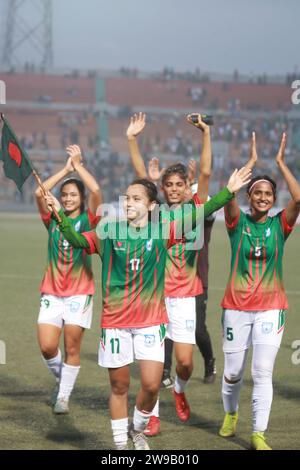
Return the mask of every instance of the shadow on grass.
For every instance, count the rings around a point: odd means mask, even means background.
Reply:
[[[1,396],[9,400],[6,404],[6,412],[0,417],[0,421],[12,420],[20,429],[29,430],[39,436],[37,440],[38,444],[45,438],[44,445],[51,449],[51,442],[56,444],[55,449],[61,444],[63,449],[68,445],[80,449],[110,449],[112,445],[109,410],[108,405],[110,389],[107,382],[104,387],[91,386],[75,388],[70,404],[71,415],[63,415],[59,416],[53,415],[50,407],[45,404],[49,402],[48,390],[25,388],[23,382],[14,377],[1,376]],[[181,423],[177,417],[171,393],[167,395],[170,391],[164,390],[161,394],[161,419],[167,421],[172,428],[172,434],[178,435],[182,432],[189,431],[194,432],[200,429],[209,435],[217,437],[221,422],[192,411],[189,423]],[[99,421],[99,432],[82,432],[76,426],[76,422],[85,422],[89,419],[93,419],[93,425],[97,430],[98,425],[93,416]],[[154,438],[159,446],[164,443],[167,448],[172,448],[172,436],[165,433],[161,442],[158,437]],[[249,443],[237,436],[229,440],[236,444],[242,449],[249,449]],[[129,393],[129,404],[130,414],[132,417],[136,393]],[[134,365],[131,369],[134,376],[138,379],[139,375],[138,366]],[[184,442],[187,436],[180,436],[180,441]],[[200,440],[198,449],[202,449]],[[164,439],[166,435],[168,442]]]
[[[59,448],[60,443],[64,449],[67,445],[80,449],[89,449],[102,450],[110,448],[111,442],[101,433],[101,426],[99,426],[99,432],[82,432],[76,427],[75,422],[83,419],[80,415],[80,409],[87,410],[95,413],[99,413],[99,423],[103,418],[103,412],[107,415],[108,394],[100,395],[98,388],[94,387],[82,388],[80,398],[76,393],[72,396],[71,407],[71,413],[76,404],[80,405],[79,412],[77,408],[73,415],[64,415],[58,416],[53,414],[49,405],[48,392],[44,390],[31,389],[15,377],[1,375],[1,396],[5,401],[5,406],[0,416],[0,420],[2,424],[0,428],[0,442],[1,440],[1,432],[5,432],[5,424],[8,423],[14,429],[14,437],[11,443],[11,449],[18,445],[18,435],[25,437],[28,433],[28,438],[22,441],[22,449],[41,447],[49,449],[53,448],[51,442],[57,444],[54,448]],[[31,434],[33,434],[37,436],[36,442]]]
[[[283,398],[287,400],[295,400],[299,405],[299,386],[292,386],[290,385],[288,386],[278,382],[274,382],[273,385],[275,395],[279,395]]]
[[[221,422],[192,411],[190,417],[189,421],[185,423],[181,423],[178,418],[176,414],[175,406],[172,400],[165,401],[163,398],[164,393],[161,393],[160,406],[160,415],[161,419],[167,421],[174,426],[174,432],[189,428],[190,431],[193,432],[198,429],[200,429],[206,433],[211,435],[215,438],[218,437],[219,430],[222,423]],[[229,439],[229,442],[235,443],[243,449],[249,449],[249,442],[236,436]],[[220,438],[224,444],[224,438]],[[206,407],[203,404],[202,409]],[[197,448],[201,450],[201,446]],[[200,411],[201,411],[201,406],[199,406]],[[222,444],[222,449],[224,446]],[[201,445],[201,442],[198,443]]]
[[[45,435],[46,439],[49,439],[54,442],[63,443],[70,443],[73,445],[77,443],[82,445],[80,447],[84,446],[86,439],[86,435],[77,429],[74,424],[74,418],[68,415],[63,415],[59,416],[55,416],[56,425]]]

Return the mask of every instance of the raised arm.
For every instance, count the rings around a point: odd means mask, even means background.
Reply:
[[[286,210],[286,218],[287,222],[290,226],[294,225],[298,217],[300,210],[300,186],[296,179],[291,172],[287,166],[285,160],[286,134],[287,133],[283,133],[281,142],[279,150],[276,157],[276,161],[279,168],[287,184],[290,193],[292,198],[288,203]]]
[[[211,148],[210,127],[202,121],[200,113],[198,115],[198,122],[196,123],[192,121],[191,115],[186,116],[188,122],[202,131],[202,150],[200,158],[200,171],[198,181],[198,185],[197,194],[201,201],[207,201],[211,171],[212,153]]]
[[[225,205],[229,200],[225,201],[225,194],[227,199],[231,200],[238,191],[243,187],[249,183],[251,179],[251,170],[244,167],[239,170],[236,169],[232,174],[229,179],[226,187],[204,204],[204,218],[208,217],[211,214]]]
[[[89,191],[88,203],[88,207],[90,211],[93,215],[96,215],[98,207],[102,204],[102,195],[100,187],[95,179],[92,175],[83,165],[82,161],[82,157],[80,147],[76,145],[68,146],[66,150],[70,158],[75,171],[76,171],[80,178]]]
[[[240,211],[237,200],[235,197],[224,207],[226,223],[230,226],[233,223],[238,219],[240,214]],[[258,159],[257,151],[256,146],[256,136],[255,132],[252,132],[250,148],[249,159],[244,168],[251,170],[253,169]]]
[[[155,183],[159,183],[158,182],[164,173],[165,172],[165,168],[160,169],[159,166],[159,160],[157,157],[153,157],[150,161],[148,167],[148,176],[151,181]]]
[[[171,232],[169,245],[174,243],[174,239],[180,239],[187,233],[194,229],[207,217],[227,204],[242,187],[249,183],[251,176],[251,169],[243,168],[239,170],[236,169],[230,177],[227,186],[209,200],[203,205],[192,205],[192,212],[187,215],[183,215],[180,222],[177,219],[171,223]],[[199,211],[203,206],[203,212]]]
[[[128,141],[131,160],[136,173],[137,177],[142,178],[147,178],[147,172],[144,161],[140,152],[137,140],[137,136],[144,130],[146,123],[146,116],[144,113],[135,114],[131,117],[129,126],[126,133]]]
[[[197,164],[195,159],[191,158],[189,161],[188,166],[188,179],[191,187],[195,182],[196,178]]]
[[[43,183],[44,187],[46,191],[51,191],[61,180],[66,178],[70,173],[74,171],[74,168],[72,164],[71,158],[69,158],[65,166],[58,172],[53,175],[45,181]],[[38,208],[42,216],[48,214],[49,212],[47,205],[46,205],[42,189],[38,187],[35,192],[35,195]]]
[[[257,162],[258,158],[256,146],[256,133],[253,131],[252,133],[251,140],[249,156],[249,159],[245,166],[245,168],[249,168],[251,170],[253,169]]]

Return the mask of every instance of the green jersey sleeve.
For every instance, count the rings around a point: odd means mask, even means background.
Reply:
[[[66,215],[64,213],[62,209],[58,213],[62,221],[58,223],[60,231],[64,236],[67,241],[75,248],[89,249],[90,245],[88,241],[85,236],[84,237],[81,233],[77,233],[72,226]]]
[[[190,209],[186,215],[184,212],[184,205],[183,207],[182,218],[177,218],[171,222],[170,227],[170,237],[168,247],[174,244],[192,230],[193,230],[202,222],[204,222],[204,219],[227,204],[235,195],[229,191],[227,187],[226,187],[223,189],[204,204],[199,205],[194,202],[191,203],[191,211]]]

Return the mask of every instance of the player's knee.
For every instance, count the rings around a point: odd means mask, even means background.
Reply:
[[[111,382],[111,389],[113,394],[116,395],[126,395],[128,392],[129,386],[129,382],[118,381],[115,381]]]
[[[46,343],[41,345],[41,352],[44,358],[44,359],[49,360],[53,358],[57,355],[57,347]]]
[[[193,368],[193,363],[191,358],[187,356],[182,356],[184,357],[180,357],[177,361],[177,364],[179,368],[191,371]]]
[[[239,382],[242,378],[243,374],[243,371],[239,368],[237,369],[225,370],[224,373],[224,378],[227,383],[235,383]]]
[[[152,397],[156,397],[158,395],[160,384],[159,384],[152,381],[150,382],[144,383],[142,384],[142,388],[144,391],[145,392]]]
[[[240,378],[238,377],[232,376],[228,374],[228,376],[226,375],[224,375],[224,379],[226,383],[231,384],[235,384],[239,382],[240,382],[241,378],[240,376]]]
[[[78,357],[80,353],[80,349],[79,345],[75,344],[76,343],[73,343],[66,345],[65,349],[65,353],[67,357],[71,358]]]

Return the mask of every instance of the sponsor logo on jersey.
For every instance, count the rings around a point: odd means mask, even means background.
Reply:
[[[244,229],[242,233],[248,236],[251,236],[251,231],[249,227],[248,228],[247,226],[245,231]]]
[[[153,347],[155,343],[155,335],[146,334],[144,335],[145,345],[147,347]]]
[[[146,247],[147,251],[151,251],[153,243],[153,240],[151,239],[146,242]]]
[[[267,228],[265,233],[266,237],[269,237],[271,234],[271,230],[269,226],[268,228]]]
[[[186,320],[186,330],[190,332],[193,332],[195,328],[194,327],[194,322],[195,324],[194,320]]]
[[[76,232],[79,232],[81,227],[81,221],[79,221],[75,224],[74,228]]]
[[[273,328],[273,323],[271,322],[263,322],[262,325],[262,333],[265,334],[270,334]]]
[[[120,241],[114,240],[113,242],[114,250],[119,251],[125,251],[126,249],[126,242],[124,241]]]
[[[72,301],[70,305],[70,309],[71,313],[77,313],[80,307],[80,303],[78,302]]]

